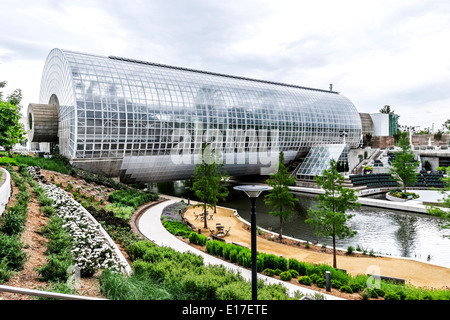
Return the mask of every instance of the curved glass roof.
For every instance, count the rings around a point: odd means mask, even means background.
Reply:
[[[60,123],[59,136],[61,153],[72,159],[121,158],[127,163],[137,162],[129,157],[143,156],[148,157],[168,156],[183,140],[183,147],[193,154],[200,154],[201,141],[214,141],[222,147],[222,153],[259,152],[258,146],[252,149],[252,135],[266,135],[270,145],[275,145],[285,152],[285,160],[293,160],[300,152],[309,150],[313,145],[342,143],[341,130],[348,132],[345,142],[353,147],[359,145],[361,134],[361,124],[360,117],[355,107],[346,97],[334,92],[266,81],[262,81],[121,58],[101,56],[54,49],[48,56],[42,77],[40,103],[58,102]]]

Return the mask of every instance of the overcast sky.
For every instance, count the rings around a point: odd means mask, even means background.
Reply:
[[[379,0],[375,1],[357,0],[159,0],[103,0],[99,1],[73,0],[0,0],[0,81],[7,80],[6,94],[20,87],[24,93],[23,105],[26,109],[28,103],[39,102],[40,81],[47,54],[54,48],[58,48],[103,55],[112,55],[196,69],[325,89],[332,83],[334,89],[351,100],[359,112],[376,113],[387,104],[400,116],[400,124],[440,129],[445,120],[450,119],[450,0]]]

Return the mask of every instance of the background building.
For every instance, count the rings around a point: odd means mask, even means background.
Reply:
[[[116,57],[108,57],[55,49],[50,52],[43,71],[39,104],[30,104],[28,112],[29,133],[31,142],[50,142],[58,144],[60,152],[76,166],[109,176],[120,176],[122,181],[151,182],[187,179],[191,177],[200,153],[202,142],[207,142],[220,152],[226,171],[233,176],[267,173],[278,157],[279,150],[284,150],[286,162],[305,158],[308,168],[300,168],[304,174],[312,174],[311,168],[318,168],[317,163],[307,161],[312,147],[321,146],[321,154],[330,150],[339,157],[347,146],[357,148],[361,141],[362,132],[360,116],[355,107],[347,98],[335,92],[176,67]]]

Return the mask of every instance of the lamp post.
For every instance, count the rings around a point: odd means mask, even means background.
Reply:
[[[263,191],[267,191],[273,189],[272,187],[260,185],[245,185],[233,187],[234,189],[240,191],[244,191],[249,197],[251,201],[251,252],[252,286],[252,300],[257,300],[257,251],[256,228],[256,200]]]

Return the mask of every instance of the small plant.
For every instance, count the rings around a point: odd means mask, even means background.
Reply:
[[[284,281],[290,281],[292,278],[292,276],[290,272],[288,271],[284,271],[286,272],[281,272],[280,275],[280,279]]]
[[[346,293],[353,294],[353,291],[350,286],[346,285],[342,286],[341,286],[339,290],[342,292]]]
[[[298,279],[299,284],[308,285],[308,286],[312,285],[312,281],[310,277],[308,276],[303,276]]]
[[[320,278],[316,280],[316,285],[321,288],[324,288],[326,285],[326,279],[324,278]]]
[[[354,247],[352,246],[348,246],[347,250],[347,254],[350,255],[353,253],[354,249]]]
[[[299,276],[299,272],[296,270],[291,269],[287,271],[291,274],[292,278],[297,278]]]
[[[275,275],[275,271],[272,269],[266,268],[268,269],[264,269],[263,272],[263,274],[269,276],[273,276]]]

